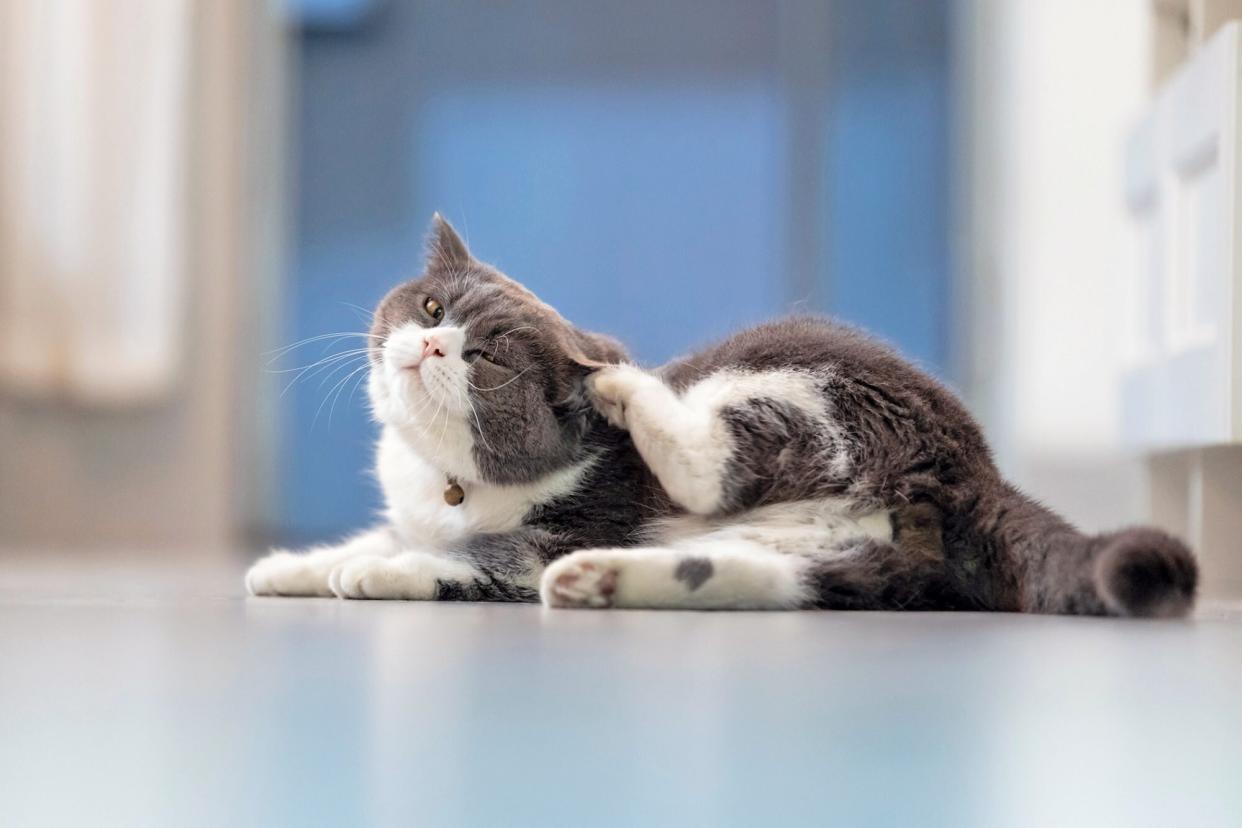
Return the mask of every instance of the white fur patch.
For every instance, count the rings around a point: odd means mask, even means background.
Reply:
[[[382,361],[371,372],[367,383],[374,415],[384,426],[400,431],[429,464],[462,480],[477,480],[480,476],[474,461],[474,434],[471,428],[471,417],[476,416],[469,399],[469,365],[462,357],[465,335],[461,329],[447,325],[426,329],[412,322],[390,331],[385,342]],[[422,359],[427,337],[434,337],[443,355]]]
[[[846,498],[826,498],[767,505],[728,517],[674,516],[653,524],[647,532],[655,543],[679,546],[702,541],[728,543],[732,541],[755,542],[772,552],[814,554],[839,548],[856,539],[868,538],[887,542],[892,540],[892,528],[889,512],[882,510],[859,513],[854,503]]]
[[[459,506],[448,506],[442,495],[447,484],[444,473],[431,466],[397,429],[385,427],[381,435],[377,455],[377,472],[386,500],[385,514],[403,540],[420,548],[444,546],[451,542],[475,533],[512,531],[520,527],[524,516],[536,506],[573,493],[595,460],[589,459],[528,484],[502,486],[471,482],[464,477],[465,499]]]

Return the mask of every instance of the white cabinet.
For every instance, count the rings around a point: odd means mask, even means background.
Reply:
[[[1123,399],[1123,434],[1134,447],[1151,450],[1242,442],[1242,261],[1237,242],[1242,214],[1239,203],[1240,105],[1240,41],[1242,30],[1236,22],[1224,26],[1160,89],[1151,107],[1129,138],[1126,154],[1126,203],[1134,221],[1135,266],[1124,300],[1129,321]]]

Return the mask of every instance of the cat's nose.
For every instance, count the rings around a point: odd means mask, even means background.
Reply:
[[[422,359],[424,360],[430,357],[444,357],[445,355],[443,344],[440,339],[435,333],[425,335],[423,344]]]

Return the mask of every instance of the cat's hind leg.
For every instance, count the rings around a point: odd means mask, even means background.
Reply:
[[[776,494],[779,501],[809,496],[824,478],[844,479],[849,468],[839,430],[830,418],[821,380],[806,372],[782,370],[747,372],[721,370],[678,392],[658,376],[628,364],[603,368],[589,379],[594,404],[613,424],[627,429],[639,453],[674,502],[691,513],[704,516],[735,513]]]
[[[260,596],[320,596],[329,597],[334,594],[329,582],[329,576],[336,567],[347,560],[361,557],[376,558],[395,555],[400,549],[396,535],[388,527],[381,527],[358,534],[338,545],[318,547],[299,553],[282,550],[275,550],[252,565],[245,575],[246,588],[250,594]]]
[[[542,577],[541,598],[548,607],[583,608],[719,609],[785,610],[807,606],[811,595],[804,575],[808,567],[807,560],[798,556],[785,556],[758,549],[737,548],[705,554],[666,546],[580,550],[551,563]]]
[[[892,520],[893,531],[876,527],[870,519],[855,520],[844,515],[819,526],[764,520],[763,509],[750,520],[721,526],[706,533],[668,539],[663,546],[580,550],[551,563],[542,577],[541,596],[547,606],[583,608],[756,609],[884,609],[949,608],[957,606],[944,587],[944,569],[938,529],[924,530],[928,516],[914,508]],[[768,509],[792,515],[806,508],[795,505]]]

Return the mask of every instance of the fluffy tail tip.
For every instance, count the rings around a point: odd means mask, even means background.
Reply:
[[[1103,546],[1096,560],[1096,581],[1102,599],[1111,611],[1122,616],[1172,618],[1186,615],[1193,606],[1198,575],[1195,561],[1188,547],[1175,538],[1155,528],[1131,528],[1103,536]]]

